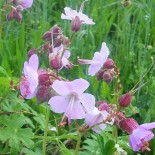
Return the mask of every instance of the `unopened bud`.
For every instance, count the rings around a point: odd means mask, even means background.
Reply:
[[[38,104],[48,101],[50,98],[49,91],[49,87],[47,86],[41,85],[40,87],[39,85],[36,96],[37,102]]]
[[[22,14],[16,10],[13,11],[14,19],[20,23],[22,19]]]
[[[104,64],[103,67],[107,69],[111,69],[114,68],[115,64],[113,60],[109,58],[108,58]]]
[[[39,85],[49,86],[51,84],[48,72],[47,71],[43,69],[39,69],[38,72],[39,77],[38,75],[39,83]]]
[[[132,118],[126,118],[122,119],[119,123],[120,128],[127,132],[127,133],[131,134],[133,130],[137,128],[137,127],[140,125],[136,122],[137,121]]]
[[[62,66],[62,61],[59,55],[58,54],[50,53],[49,56],[50,65],[53,69],[57,70],[61,68]]]
[[[98,109],[100,111],[106,110],[108,112],[110,110],[110,106],[107,102],[103,100],[104,101],[99,101],[98,104],[99,104]]]
[[[112,71],[110,70],[105,70],[103,71],[99,71],[97,75],[97,79],[100,80],[104,80],[108,85],[112,80],[114,75]]]
[[[42,38],[44,40],[51,41],[52,39],[52,35],[53,35],[51,31],[46,31],[48,32],[45,32]]]
[[[121,107],[128,107],[130,105],[132,98],[131,94],[129,93],[125,93],[127,94],[123,94],[118,100],[119,103]]]
[[[36,54],[36,49],[34,48],[33,48],[28,51],[28,55],[29,59],[33,54]]]
[[[14,17],[13,12],[9,12],[6,16],[7,20],[9,21],[13,19]]]
[[[72,31],[76,32],[80,30],[81,24],[80,18],[77,16],[72,20],[71,25],[71,27]]]

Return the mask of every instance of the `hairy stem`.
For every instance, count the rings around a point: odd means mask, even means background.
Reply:
[[[80,148],[81,139],[82,135],[80,132],[79,134],[76,146],[75,155],[78,155],[78,152]]]

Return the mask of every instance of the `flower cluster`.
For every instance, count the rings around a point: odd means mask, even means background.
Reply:
[[[69,50],[74,34],[80,30],[82,24],[86,24],[91,25],[96,24],[88,16],[82,13],[82,9],[78,12],[68,7],[64,7],[65,14],[62,13],[61,18],[64,19],[71,20],[71,26],[72,34],[70,38],[64,35],[60,27],[56,25],[54,26],[48,31],[43,34],[42,38],[45,42],[41,47],[39,52],[33,48],[28,52],[29,61],[24,63],[23,74],[21,78],[20,89],[22,97],[26,99],[30,99],[36,96],[38,103],[48,102],[48,104],[53,112],[63,114],[60,124],[60,126],[64,126],[66,123],[70,124],[72,120],[81,119],[85,119],[85,123],[83,129],[86,132],[89,128],[99,134],[106,128],[106,125],[115,125],[130,134],[129,139],[129,143],[134,151],[145,150],[149,150],[149,146],[148,141],[154,137],[154,134],[149,130],[155,127],[155,123],[151,123],[140,125],[132,118],[126,118],[122,110],[122,109],[127,107],[131,104],[132,98],[133,93],[130,92],[126,93],[119,97],[118,102],[114,104],[111,104],[104,100],[96,101],[95,96],[89,93],[85,93],[86,89],[90,86],[89,82],[82,78],[79,78],[72,81],[61,76],[60,72],[64,69],[70,69],[75,66],[69,60],[71,56],[71,51]],[[96,76],[97,80],[102,80],[109,84],[116,76],[116,83],[118,80],[118,75],[119,77],[118,69],[113,60],[109,56],[110,52],[105,42],[102,42],[101,48],[99,52],[95,52],[92,60],[82,59],[78,58],[78,64],[89,64],[88,71],[88,75],[92,76]],[[18,5],[16,8],[16,14],[19,6],[23,9],[31,7],[33,1],[15,0],[12,2]],[[48,69],[39,68],[39,58],[42,54],[46,54],[49,64]],[[18,17],[13,13],[15,17],[14,18]]]
[[[11,11],[7,13],[6,17],[9,22],[11,20],[14,19],[18,22],[20,23],[22,19],[22,11],[26,9],[31,7],[33,3],[33,0],[14,0],[10,1],[6,1],[6,3],[3,8],[4,11],[6,8],[11,8]]]

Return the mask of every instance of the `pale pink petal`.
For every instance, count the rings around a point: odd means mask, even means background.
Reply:
[[[93,76],[100,70],[102,66],[100,65],[102,64],[97,64],[99,65],[90,65],[88,69],[88,75]]]
[[[95,24],[92,19],[91,19],[86,15],[81,12],[80,13],[79,11],[78,16],[82,22],[83,24],[94,25]]]
[[[66,66],[69,65],[69,63],[68,58],[67,60],[64,56],[62,59],[62,64],[64,68]]]
[[[55,80],[53,84],[52,83],[52,88],[60,95],[64,96],[69,95],[72,91],[72,89],[70,85],[70,82],[65,81],[61,81]]]
[[[67,60],[69,58],[71,54],[69,50],[65,50],[64,55],[64,56]]]
[[[93,95],[86,93],[82,93],[84,94],[80,95],[80,99],[82,104],[86,111],[87,112],[89,112],[93,110],[95,105],[95,97]]]
[[[69,103],[69,98],[67,97],[59,96],[55,96],[51,98],[48,103],[51,107],[52,110],[57,113],[61,113],[65,112]]]
[[[32,69],[33,68],[35,70],[37,70],[39,65],[39,60],[37,55],[35,54],[34,54],[30,57],[29,62],[29,67],[30,65]]]
[[[80,102],[77,100],[76,102],[75,100],[73,107],[72,108],[71,115],[71,119],[80,119],[84,118],[86,114],[85,113],[84,109]]]
[[[14,1],[18,4],[20,4],[24,9],[29,8],[32,6],[33,2],[33,0],[18,0]]]
[[[155,122],[151,123],[146,123],[139,126],[142,127],[146,129],[151,129],[155,128]]]
[[[81,64],[94,64],[92,65],[98,64],[98,61],[89,60],[85,59],[79,59],[78,57],[78,63]]]
[[[82,94],[89,86],[89,82],[81,78],[80,79],[76,79],[76,80],[70,82],[70,83],[72,87],[72,91],[78,94]]]
[[[100,53],[104,55],[105,58],[106,56],[106,60],[107,59],[110,53],[108,47],[107,47],[105,42],[103,42],[102,45],[100,52]]]
[[[70,9],[72,8],[66,7],[64,8],[65,14],[63,14],[61,15],[61,19],[66,19],[70,20],[74,19],[77,15],[77,11],[75,10]]]

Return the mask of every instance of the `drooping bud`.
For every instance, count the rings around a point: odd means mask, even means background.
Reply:
[[[19,22],[20,23],[22,19],[22,14],[19,12],[14,12],[14,16],[15,20]]]
[[[122,119],[119,123],[120,128],[127,132],[127,133],[131,134],[133,130],[137,128],[137,127],[140,125],[136,122],[137,121],[132,118],[124,118],[126,119]]]
[[[34,54],[36,54],[36,49],[35,48],[31,48],[28,52],[28,56],[29,58]]]
[[[48,86],[40,85],[38,88],[36,96],[37,102],[39,104],[40,104],[49,100],[50,98],[50,93],[49,95],[50,91],[49,93],[49,87]]]
[[[98,105],[98,110],[101,111],[106,110],[108,113],[110,109],[110,106],[107,102],[103,100],[104,101],[99,101],[98,103],[99,107]]]
[[[81,24],[80,18],[77,16],[71,21],[71,27],[72,31],[76,32],[80,30]]]
[[[99,71],[97,74],[97,79],[99,80],[103,80],[108,84],[111,82],[114,76],[114,75],[113,71],[108,69],[108,70]]]
[[[39,69],[38,72],[39,85],[42,85],[47,86],[51,85],[51,84],[48,72],[47,71],[43,69]]]
[[[51,41],[52,39],[52,35],[53,35],[51,31],[47,31],[47,33],[46,31],[42,37],[43,40]]]
[[[129,93],[125,93],[127,94],[123,94],[118,100],[119,103],[121,107],[128,107],[130,104],[132,99],[132,95]]]
[[[62,61],[59,55],[54,53],[50,53],[49,56],[50,65],[53,69],[57,70],[61,68],[62,66]]]
[[[14,16],[13,12],[9,12],[8,14],[7,12],[6,18],[9,22],[11,20],[15,17]]]
[[[107,69],[111,69],[114,68],[115,64],[113,60],[109,58],[108,57],[106,61],[103,66],[103,67]]]

